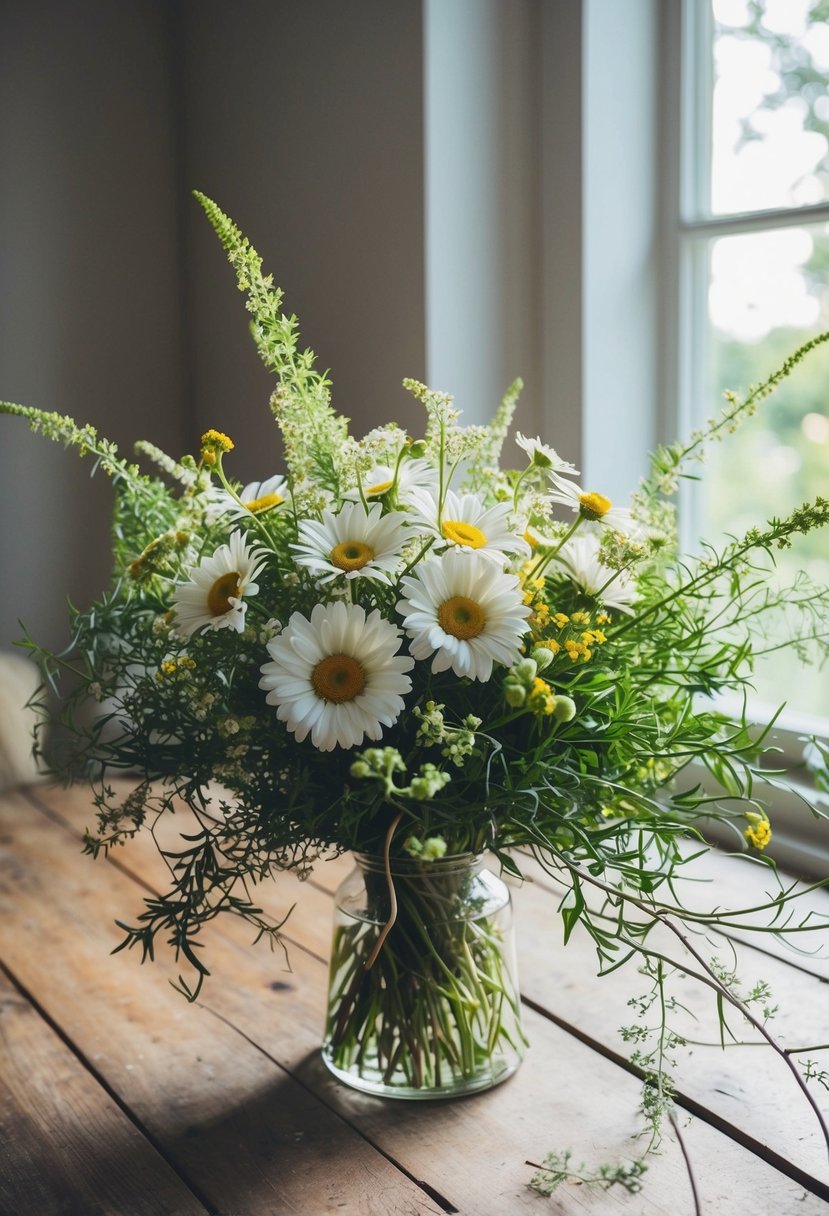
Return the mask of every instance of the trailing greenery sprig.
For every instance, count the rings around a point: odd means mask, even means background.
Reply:
[[[624,1034],[641,1080],[648,1147],[635,1161],[589,1173],[567,1153],[548,1156],[533,1185],[549,1193],[567,1177],[638,1190],[647,1157],[671,1119],[683,1038],[673,986],[683,974],[714,994],[722,1041],[737,1037],[726,1014],[732,1009],[780,1057],[820,1119],[806,1082],[826,1083],[819,1063],[795,1061],[768,1030],[764,988],[739,989],[735,970],[704,956],[693,933],[755,930],[796,943],[826,931],[826,919],[799,911],[803,889],[781,878],[764,853],[772,834],[768,795],[785,780],[773,765],[772,724],[753,724],[747,708],[758,657],[781,647],[803,662],[821,664],[829,652],[829,590],[799,575],[788,587],[775,580],[775,560],[794,538],[829,525],[829,502],[822,497],[685,557],[679,556],[669,497],[711,442],[730,432],[829,334],[819,335],[686,442],[656,451],[651,475],[626,509],[578,485],[574,468],[539,438],[514,437],[525,458],[517,470],[498,465],[522,383],[513,382],[488,426],[464,427],[451,397],[409,378],[403,384],[425,408],[422,440],[389,423],[355,439],[331,405],[330,380],[318,371],[257,252],[217,204],[197,193],[245,292],[256,349],[277,380],[270,404],[284,440],[285,470],[244,486],[232,478],[233,439],[213,428],[179,460],[142,441],[137,448],[164,476],[144,476],[93,430],[56,414],[0,403],[48,437],[93,458],[116,483],[112,584],[98,602],[70,614],[70,645],[58,655],[25,640],[59,706],[39,702],[55,728],[50,742],[38,736],[55,774],[92,780],[99,819],[84,841],[90,855],[104,855],[148,831],[158,843],[162,877],[141,913],[118,924],[143,961],[165,943],[182,969],[176,984],[192,1001],[206,982],[208,929],[221,914],[237,915],[273,945],[284,922],[268,915],[257,884],[288,869],[304,877],[322,855],[353,850],[414,868],[427,878],[445,855],[493,853],[506,871],[521,877],[536,861],[557,883],[564,938],[587,933],[603,975],[637,962],[648,985]],[[350,1060],[377,1049],[391,1078],[408,1050],[408,1078],[468,1074],[486,1047],[521,1042],[518,1004],[504,977],[492,923],[447,939],[450,967],[421,923],[426,905],[401,885],[396,934],[390,917],[373,943],[362,925],[339,936],[343,985],[334,1014],[338,1050]],[[688,868],[705,849],[709,822],[723,824],[772,881],[772,890],[748,908],[702,907],[685,899]],[[382,1007],[404,961],[427,952],[431,982],[395,1006]],[[809,754],[818,788],[829,790],[826,745],[813,739]],[[172,842],[164,828],[184,803],[191,815]],[[724,692],[743,705],[737,715],[720,708]],[[116,788],[114,773],[133,778],[131,793]],[[347,1023],[353,1007],[362,1009],[362,1031]]]

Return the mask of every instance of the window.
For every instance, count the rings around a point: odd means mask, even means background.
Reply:
[[[663,98],[666,102],[661,139],[664,292],[662,309],[663,397],[676,403],[677,413],[661,423],[664,438],[686,433],[717,411],[724,389],[742,390],[764,379],[802,342],[829,328],[829,4],[824,0],[683,0],[662,10]],[[829,490],[829,343],[799,368],[736,434],[711,450],[702,482],[687,488],[680,503],[684,547],[692,550],[699,538],[737,532]],[[812,787],[804,761],[804,735],[829,735],[829,668],[804,674],[786,653],[759,661],[754,679],[757,695],[749,711],[765,724],[783,700],[787,703],[773,738],[791,781]],[[771,854],[794,873],[826,873],[829,861],[824,820],[815,820],[797,795],[770,788],[758,792],[770,805],[776,830]],[[819,582],[829,582],[829,548],[824,534],[780,555],[776,576],[788,587],[802,570]],[[829,802],[809,787],[809,799]]]
[[[680,300],[675,378],[679,389],[682,432],[713,414],[725,388],[743,389],[766,378],[797,346],[829,327],[829,4],[824,0],[684,0],[682,86],[678,120],[681,160],[674,290]],[[812,355],[734,437],[711,450],[702,489],[688,492],[683,505],[686,538],[736,533],[772,515],[787,514],[796,504],[829,490],[829,345]],[[829,671],[799,672],[794,686],[790,655],[770,653],[757,664],[758,718],[786,699],[792,726],[829,732]],[[778,558],[777,578],[788,588],[805,573],[818,582],[829,583],[829,553],[825,535],[810,535]],[[808,718],[794,723],[791,711]]]

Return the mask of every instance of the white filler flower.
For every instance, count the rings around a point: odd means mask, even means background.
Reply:
[[[299,524],[298,542],[290,546],[296,552],[295,561],[318,575],[321,584],[339,577],[353,579],[359,576],[390,584],[390,576],[400,564],[402,548],[407,538],[404,515],[399,512],[388,512],[384,516],[381,503],[371,503],[366,510],[361,502],[346,502],[338,513],[324,510],[321,521],[305,520]]]
[[[260,687],[267,692],[266,702],[277,707],[277,716],[301,743],[310,732],[313,745],[321,751],[358,746],[366,736],[373,741],[382,738],[382,727],[393,725],[404,706],[403,696],[411,690],[411,680],[405,673],[415,665],[410,657],[397,654],[402,639],[398,630],[375,609],[368,616],[360,605],[337,603],[315,605],[309,620],[296,611],[281,634],[266,645],[272,660],[262,665]]]
[[[593,596],[606,607],[614,608],[632,615],[631,604],[636,600],[636,588],[629,574],[623,570],[615,570],[601,562],[599,551],[599,538],[594,532],[574,537],[563,546],[555,556],[554,563],[561,567],[576,585],[587,594]]]
[[[264,564],[265,554],[262,550],[250,547],[241,531],[235,530],[229,537],[228,543],[222,545],[211,555],[189,570],[189,581],[178,587],[173,596],[176,631],[186,639],[201,629],[215,630],[223,628],[231,628],[241,633],[245,626],[246,605],[243,597],[257,594],[258,586],[255,581]]]
[[[487,508],[478,494],[457,495],[451,490],[446,493],[442,511],[439,516],[436,493],[427,491],[411,492],[410,502],[426,529],[438,537],[445,546],[464,550],[504,565],[510,555],[528,556],[531,550],[518,529],[511,526],[512,503],[503,503]]]
[[[514,575],[494,570],[492,563],[478,555],[451,550],[440,556],[423,561],[417,568],[416,576],[402,578],[401,587],[404,598],[396,605],[411,641],[410,652],[419,661],[434,653],[432,672],[437,673],[450,668],[457,675],[485,681],[491,677],[493,662],[509,667],[518,659],[520,641],[525,632],[530,609],[523,601],[519,580]]]

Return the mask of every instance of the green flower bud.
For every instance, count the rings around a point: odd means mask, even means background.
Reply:
[[[518,708],[522,706],[526,699],[526,690],[523,685],[509,680],[504,683],[504,694],[508,705],[514,708]]]
[[[429,837],[423,842],[422,851],[422,858],[424,862],[438,860],[445,856],[447,849],[447,845],[444,839],[440,837]]]
[[[553,711],[553,716],[557,722],[569,722],[576,716],[576,707],[575,703],[571,698],[566,696],[556,695]]]
[[[514,665],[512,669],[511,674],[518,680],[527,685],[531,684],[535,678],[538,670],[536,661],[532,658],[524,658]]]
[[[552,651],[545,647],[538,647],[533,651],[532,658],[536,664],[538,672],[541,672],[551,665],[555,657]]]

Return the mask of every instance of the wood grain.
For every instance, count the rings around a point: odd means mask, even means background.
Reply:
[[[0,1213],[19,1216],[204,1216],[208,1210],[199,1201],[34,1008],[0,970]]]
[[[514,1079],[492,1093],[450,1104],[415,1105],[384,1103],[347,1091],[324,1075],[316,1055],[326,977],[318,959],[301,949],[291,950],[292,974],[287,977],[276,957],[247,945],[243,926],[227,927],[211,939],[210,954],[218,978],[211,981],[203,1002],[299,1079],[416,1178],[423,1178],[460,1210],[482,1216],[534,1208],[540,1199],[524,1188],[529,1172],[523,1158],[541,1156],[549,1148],[573,1145],[577,1155],[594,1161],[637,1151],[629,1139],[636,1127],[637,1085],[630,1076],[541,1016],[530,1014],[532,1050],[527,1064]],[[684,1131],[709,1210],[719,1213],[755,1211],[794,1212],[825,1211],[824,1204],[700,1121],[694,1120]],[[596,1196],[582,1188],[568,1188],[560,1212],[692,1212],[683,1162],[676,1145],[667,1142],[662,1156],[653,1159],[643,1197],[612,1193]],[[304,884],[284,890],[280,879],[274,898],[288,904],[299,894],[300,906],[289,924],[291,933],[318,956],[327,947],[331,901],[319,888]],[[119,865],[127,865],[141,881],[151,883],[158,877],[151,843],[137,841],[119,854]],[[76,825],[87,808],[61,792],[51,801],[52,809]],[[748,1197],[761,1194],[775,1206],[752,1208]],[[530,937],[549,926],[530,924]],[[544,917],[551,920],[549,902],[545,904]]]
[[[133,957],[108,955],[120,936],[105,910],[128,907],[139,892],[132,881],[110,864],[95,865],[80,854],[77,839],[38,812],[24,798],[12,796],[2,800],[2,848],[0,852],[0,919],[16,927],[3,941],[3,961],[152,1136],[185,1178],[197,1179],[200,1190],[223,1216],[346,1214],[350,1216],[411,1216],[440,1211],[426,1194],[278,1065],[206,1008],[190,1006],[167,982],[176,970],[162,964],[141,973]]]

